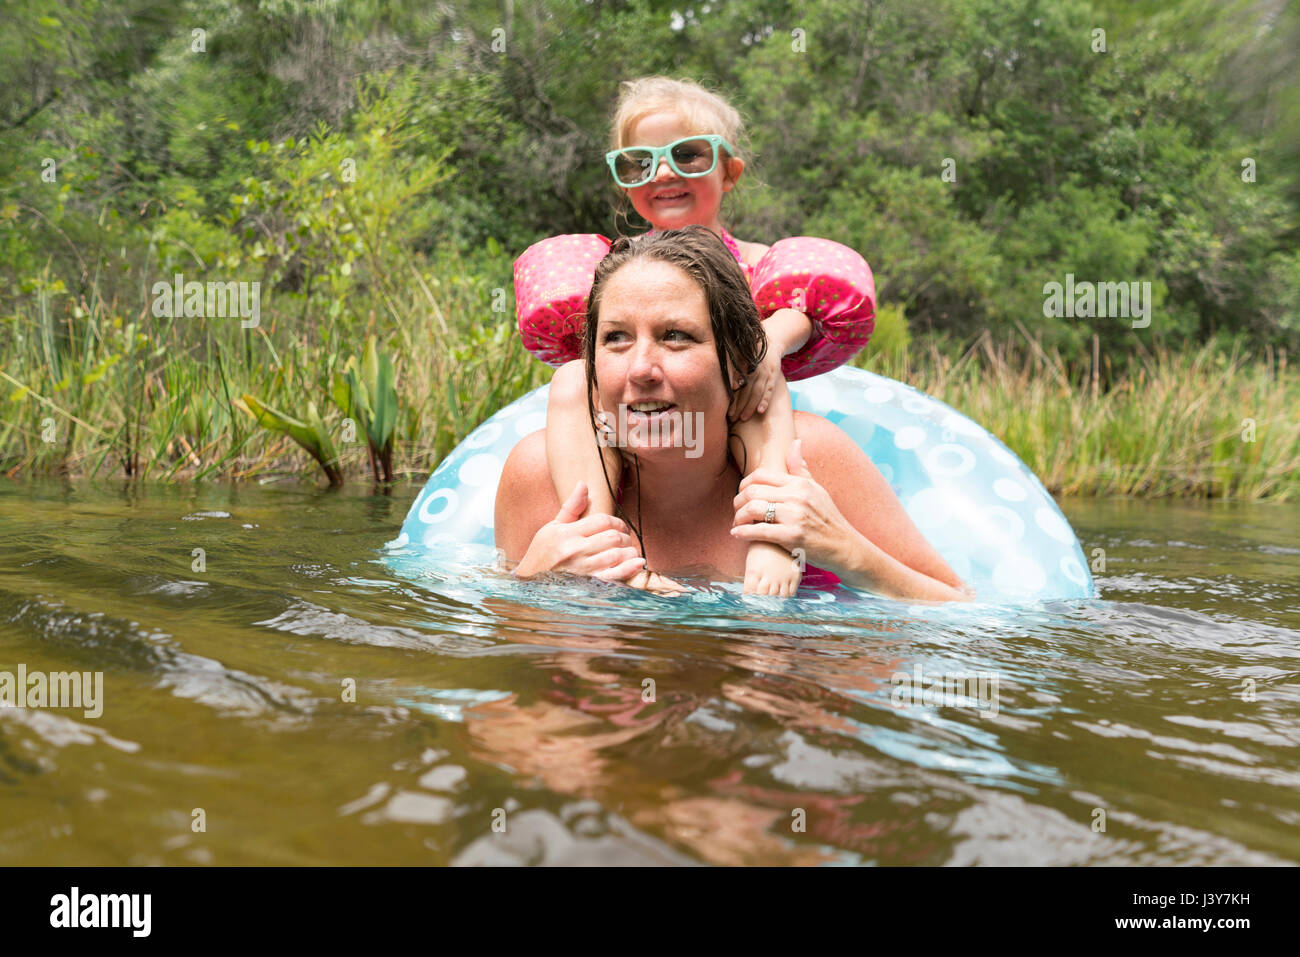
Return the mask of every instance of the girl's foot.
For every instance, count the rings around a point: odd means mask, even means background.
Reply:
[[[802,570],[790,552],[773,543],[756,541],[751,543],[747,554],[744,593],[790,597],[796,593],[802,577]]]

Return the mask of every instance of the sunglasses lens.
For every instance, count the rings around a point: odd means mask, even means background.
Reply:
[[[622,184],[626,186],[636,185],[649,179],[653,174],[652,164],[653,156],[649,151],[633,149],[620,152],[615,159],[615,168],[617,177]]]
[[[715,154],[711,145],[707,140],[690,140],[674,146],[672,150],[672,159],[681,173],[699,175],[712,171],[715,161]]]

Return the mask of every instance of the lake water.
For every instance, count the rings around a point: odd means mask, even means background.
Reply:
[[[55,482],[0,483],[0,673],[102,672],[98,708],[0,707],[0,864],[1069,864],[1264,864],[1300,861],[1300,505],[1068,500],[1061,503],[1094,565],[1100,599],[1017,608],[925,608],[872,600],[746,600],[725,589],[701,593],[682,603],[575,580],[523,583],[469,568],[427,569],[385,556],[417,488],[385,496],[290,487],[128,487]]]

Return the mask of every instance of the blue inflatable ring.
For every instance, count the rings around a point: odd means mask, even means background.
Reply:
[[[1034,475],[1007,447],[975,422],[941,402],[903,383],[858,369],[845,367],[790,385],[795,409],[820,414],[843,429],[883,473],[914,522],[960,577],[975,588],[980,601],[1088,598],[1097,595],[1081,546],[1058,506]],[[440,463],[411,507],[394,546],[483,546],[494,550],[494,505],[498,480],[507,455],[520,438],[545,427],[548,386],[542,386],[487,419]]]

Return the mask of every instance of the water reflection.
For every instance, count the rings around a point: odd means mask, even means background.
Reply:
[[[1300,862],[1300,620],[1299,510],[1065,503],[1086,544],[1106,549],[1101,601],[1013,607],[924,608],[843,595],[752,601],[717,587],[676,602],[573,579],[520,583],[467,561],[424,562],[377,551],[402,518],[404,501],[298,491],[0,487],[0,665],[105,671],[106,710],[98,722],[55,711],[0,709],[0,863],[364,863],[926,864],[1005,863],[1211,864]],[[997,679],[992,701],[972,690],[899,704],[899,677],[983,675]],[[189,813],[201,805],[216,823],[205,837],[189,831]],[[206,571],[192,569],[192,547],[207,553]]]

